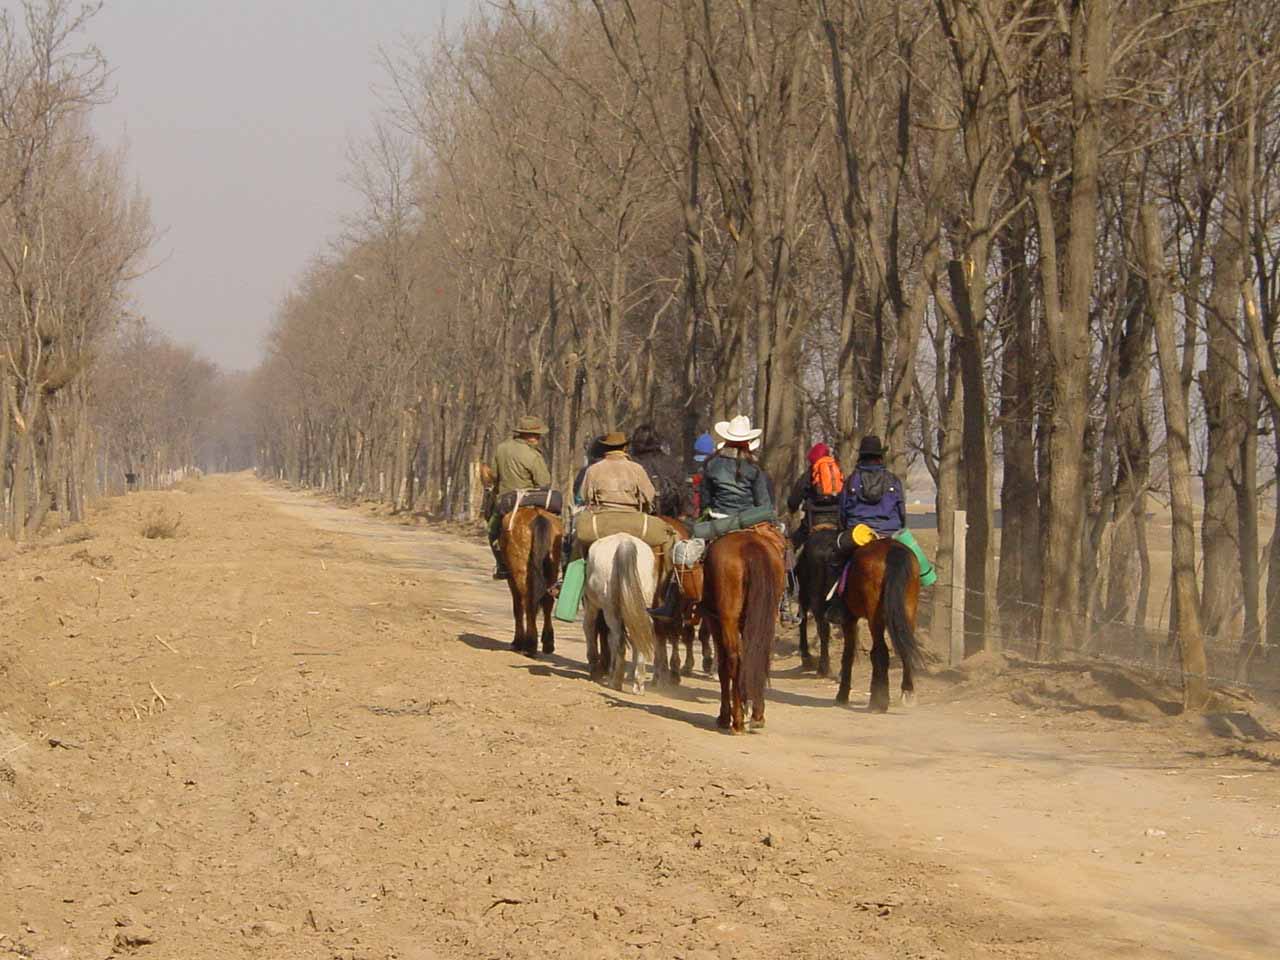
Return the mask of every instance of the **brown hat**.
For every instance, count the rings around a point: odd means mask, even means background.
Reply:
[[[520,418],[517,422],[514,432],[516,436],[529,435],[544,435],[548,432],[548,428],[538,416],[525,416]]]
[[[615,431],[606,434],[599,439],[600,446],[609,450],[615,450],[625,448],[629,443],[629,438],[623,433],[619,431]]]

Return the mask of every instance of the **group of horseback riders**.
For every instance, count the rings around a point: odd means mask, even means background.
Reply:
[[[679,460],[666,452],[653,425],[641,425],[631,438],[618,430],[596,437],[586,446],[586,464],[574,479],[574,536],[568,562],[581,560],[593,542],[614,533],[630,533],[655,549],[663,564],[659,579],[669,584],[660,604],[649,611],[655,620],[673,619],[679,610],[679,589],[676,577],[666,577],[680,533],[663,518],[721,520],[742,516],[773,516],[775,501],[771,481],[756,459],[763,430],[753,427],[747,415],[716,423],[713,433],[699,435],[694,445],[695,469],[691,477]],[[861,440],[856,467],[846,478],[828,445],[818,442],[807,453],[809,468],[796,482],[786,505],[791,512],[802,511],[803,519],[791,536],[792,545],[798,552],[814,530],[839,530],[837,560],[842,563],[855,548],[888,536],[908,546],[919,560],[922,585],[929,586],[937,576],[907,529],[903,482],[885,466],[886,449],[878,436],[868,435]],[[521,417],[511,438],[499,444],[494,454],[495,496],[489,511],[489,541],[496,560],[495,580],[509,577],[499,545],[504,513],[497,505],[550,488],[551,474],[539,449],[548,428],[538,417]]]

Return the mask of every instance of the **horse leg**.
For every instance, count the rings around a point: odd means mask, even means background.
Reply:
[[[552,617],[554,605],[554,599],[547,595],[541,602],[543,617],[543,625],[541,633],[541,649],[544,654],[553,654],[555,650],[555,642],[553,621]]]
[[[525,619],[523,651],[527,657],[536,657],[538,649],[538,614],[539,602],[527,591],[524,599]]]
[[[857,651],[857,619],[846,613],[841,625],[844,645],[842,655],[840,682],[836,698],[836,703],[848,704],[850,697],[852,670]]]
[[[508,582],[511,594],[514,624],[514,633],[511,647],[514,652],[521,652],[523,648],[523,637],[524,633],[523,620],[524,606],[522,597],[512,577]]]
[[[719,722],[722,727],[728,727],[735,735],[744,732],[744,700],[739,678],[742,651],[739,627],[735,617],[723,617],[717,632],[719,640],[717,650],[722,692],[722,708]]]
[[[667,635],[665,627],[655,627],[655,647],[654,682],[656,686],[663,686],[672,681],[668,674],[667,659]]]
[[[799,652],[802,670],[813,669],[814,665],[808,642],[808,613],[805,594],[801,593],[798,603],[797,613],[799,620]],[[818,616],[815,612],[815,621]]]
[[[720,630],[716,630],[713,638],[716,651],[716,662],[721,694],[721,708],[717,720],[717,726],[723,729],[729,729],[732,725],[732,712],[731,708],[732,690],[732,676],[729,666],[730,659],[724,648]]]
[[[621,622],[606,614],[608,643],[610,659],[610,679],[609,684],[614,690],[621,691],[625,670],[625,638]]]
[[[817,675],[821,677],[830,677],[830,662],[829,649],[831,626],[823,612],[819,610],[814,613],[815,626],[819,636],[820,652],[817,668]]]
[[[599,659],[598,664],[599,678],[602,682],[609,675],[611,670],[611,649],[609,643],[609,630],[604,614],[601,610],[597,613],[596,624],[596,631],[599,638]]]
[[[889,705],[889,652],[885,637],[885,627],[883,621],[874,614],[869,622],[873,640],[871,654],[872,670],[869,709],[875,712],[887,712]]]
[[[901,689],[901,702],[904,707],[911,708],[915,703],[915,698],[912,666],[908,660],[902,660],[903,675]],[[909,611],[908,616],[911,628],[914,633],[915,627],[913,611]]]
[[[632,692],[638,695],[643,695],[645,691],[646,673],[646,659],[633,642],[632,647],[632,663],[633,679]]]
[[[589,598],[584,605],[583,618],[583,627],[587,650],[587,663],[591,679],[599,680],[602,674],[600,670],[601,660],[598,626],[598,610]]]
[[[684,662],[680,670],[681,675],[687,677],[692,676],[693,672],[693,647],[695,636],[695,629],[691,624],[685,623],[683,627],[683,639],[685,646],[685,657]]]
[[[702,658],[702,670],[705,675],[710,676],[715,668],[715,655],[718,651],[718,644],[713,646],[710,627],[705,619],[700,625],[699,630]]]

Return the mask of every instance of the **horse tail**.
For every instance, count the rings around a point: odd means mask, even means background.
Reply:
[[[614,599],[627,636],[636,650],[649,662],[653,662],[656,646],[654,627],[647,609],[647,599],[641,585],[639,574],[637,540],[628,536],[619,546],[614,556],[610,592]]]
[[[915,572],[913,568],[914,556],[908,548],[892,541],[885,560],[880,596],[880,615],[889,632],[892,643],[901,661],[915,668],[923,668],[923,656],[915,638],[912,620],[907,611],[907,589]]]
[[[536,606],[545,596],[549,588],[546,572],[547,561],[551,553],[552,543],[552,524],[548,517],[539,512],[535,516],[532,523],[532,542],[528,563],[528,578],[527,583],[530,603]]]
[[[742,648],[738,679],[747,699],[758,702],[762,700],[768,679],[782,589],[775,576],[771,562],[770,547],[752,540],[743,545],[743,558],[745,569],[745,602],[740,629]]]

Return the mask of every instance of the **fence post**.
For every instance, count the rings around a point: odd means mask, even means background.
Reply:
[[[951,666],[957,666],[965,657],[965,602],[967,513],[963,510],[955,510],[953,514],[953,538],[950,577],[950,620],[949,639],[950,643],[949,662]]]

